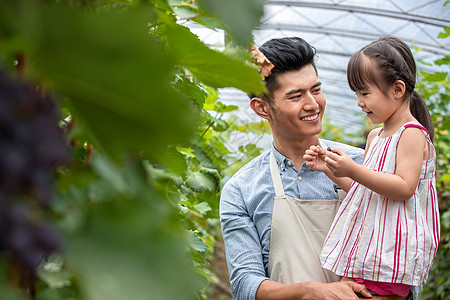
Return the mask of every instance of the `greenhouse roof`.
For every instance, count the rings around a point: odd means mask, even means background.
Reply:
[[[341,0],[291,1],[272,0],[267,2],[261,26],[253,32],[257,46],[272,38],[291,36],[299,36],[311,43],[317,50],[318,56],[317,67],[327,101],[326,113],[331,123],[345,128],[347,132],[357,132],[361,127],[363,116],[356,104],[356,95],[349,89],[346,79],[346,69],[348,60],[352,53],[381,36],[392,35],[401,39],[412,47],[419,68],[428,71],[437,71],[426,64],[450,54],[450,38],[438,38],[439,33],[443,32],[445,27],[450,27],[450,4],[444,7],[446,0]],[[249,107],[247,95],[241,91],[226,88],[221,90],[221,99],[224,103],[238,105],[241,109],[239,118],[256,121],[260,120]],[[223,49],[223,33],[194,27],[193,31],[209,46]]]

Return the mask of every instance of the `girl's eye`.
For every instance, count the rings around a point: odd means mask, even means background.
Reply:
[[[363,96],[366,96],[370,93],[362,93]]]

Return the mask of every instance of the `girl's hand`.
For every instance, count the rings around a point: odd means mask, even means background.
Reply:
[[[313,170],[320,171],[324,172],[329,171],[324,160],[326,156],[326,150],[321,148],[317,146],[311,146],[310,149],[306,150],[304,155],[303,158],[306,162],[306,166]]]
[[[326,156],[323,161],[326,163],[326,167],[330,170],[333,175],[337,177],[351,177],[351,174],[356,164],[342,149],[338,148],[334,148],[326,150]]]

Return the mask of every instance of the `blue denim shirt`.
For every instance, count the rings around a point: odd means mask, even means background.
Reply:
[[[266,151],[243,167],[227,181],[222,191],[220,203],[220,218],[225,245],[228,268],[230,272],[230,281],[234,297],[239,300],[248,299],[255,299],[256,292],[261,282],[267,279],[273,202],[275,194],[269,166],[270,151],[273,151],[279,168],[286,195],[299,199],[338,199],[337,186],[325,175],[321,172],[310,170],[304,163],[298,172],[294,167],[293,163],[273,148]],[[321,140],[321,147],[341,148],[358,163],[362,163],[364,153],[362,149],[331,141]]]

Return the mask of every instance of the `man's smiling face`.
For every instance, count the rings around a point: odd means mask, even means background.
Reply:
[[[280,138],[289,140],[306,138],[319,134],[322,128],[322,117],[324,112],[326,101],[321,89],[321,85],[313,65],[308,65],[298,70],[289,71],[279,75],[278,80],[280,87],[272,93],[272,104],[273,109],[270,114],[270,121],[273,133]]]

